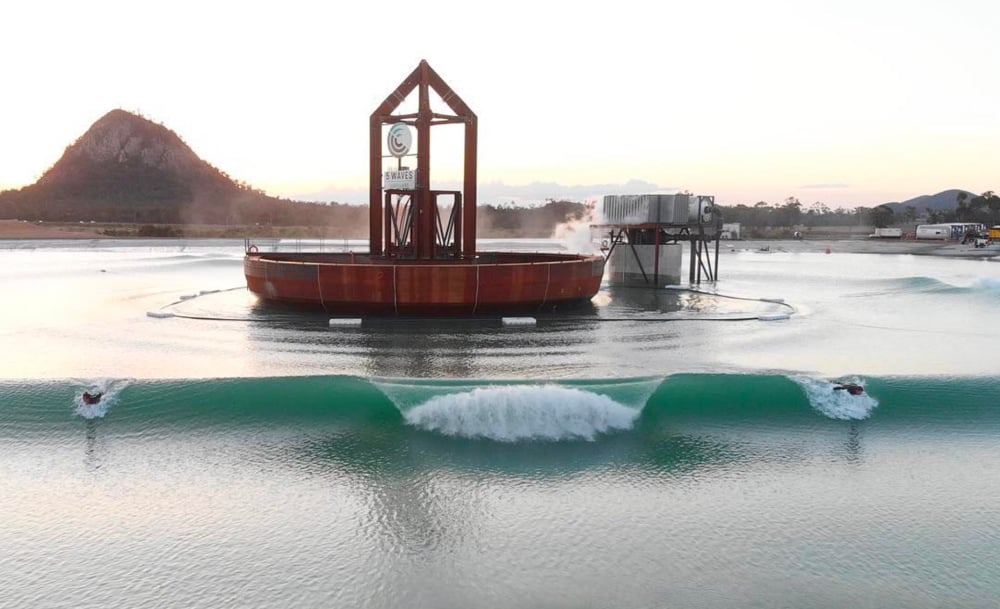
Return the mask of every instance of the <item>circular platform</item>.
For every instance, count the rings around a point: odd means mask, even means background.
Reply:
[[[563,304],[589,300],[600,289],[605,259],[599,255],[493,252],[479,252],[474,259],[406,260],[347,253],[253,253],[245,255],[244,270],[249,290],[265,301],[321,308],[331,314],[368,316],[381,315],[457,315],[498,314],[550,310]]]

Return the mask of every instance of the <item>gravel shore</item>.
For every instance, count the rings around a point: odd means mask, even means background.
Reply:
[[[1000,242],[994,242],[983,248],[977,248],[970,244],[965,245],[952,241],[944,241],[876,239],[855,239],[754,240],[720,241],[720,252],[751,251],[789,252],[844,253],[901,254],[990,259],[1000,256]]]
[[[741,251],[799,252],[840,253],[903,254],[989,259],[1000,258],[1000,242],[994,242],[984,248],[976,248],[970,244],[965,245],[951,241],[922,241],[891,239],[873,239],[852,237],[838,239],[766,240],[720,240],[720,254]],[[88,239],[111,238],[98,232],[98,228],[89,224],[44,224],[21,222],[14,220],[0,220],[0,239]]]

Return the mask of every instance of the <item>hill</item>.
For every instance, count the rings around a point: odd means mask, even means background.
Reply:
[[[132,113],[117,109],[103,116],[65,150],[61,157],[36,183],[17,190],[0,193],[0,218],[53,221],[139,222],[143,223],[313,225],[335,221],[338,214],[334,206],[294,202],[269,196],[233,179],[197,156],[177,134],[167,128]]]
[[[938,212],[954,210],[957,206],[957,197],[959,193],[965,192],[970,200],[977,195],[969,191],[957,189],[951,189],[932,195],[923,195],[901,202],[895,202],[884,204],[888,207],[892,209],[895,214],[901,214],[905,213],[908,207],[913,207],[918,215],[926,213],[928,210],[932,212]]]

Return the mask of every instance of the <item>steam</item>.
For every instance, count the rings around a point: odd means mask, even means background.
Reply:
[[[586,213],[580,218],[574,218],[557,224],[549,238],[557,240],[569,251],[584,254],[594,254],[598,252],[590,226],[599,223],[602,215],[598,208],[598,203],[594,198],[586,201],[587,209]]]

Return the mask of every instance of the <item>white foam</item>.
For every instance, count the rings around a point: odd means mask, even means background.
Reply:
[[[760,315],[756,318],[760,321],[775,321],[786,320],[790,319],[790,315],[786,313],[779,313],[775,314],[768,314]]]
[[[594,440],[598,434],[631,428],[642,410],[620,404],[606,396],[575,388],[551,385],[504,385],[481,387],[472,390],[435,396],[404,412],[404,418],[410,425],[452,436],[471,438],[485,438],[502,442],[513,442],[521,440],[555,440],[578,439]]]
[[[536,318],[532,317],[502,317],[501,320],[503,326],[535,326],[537,322]]]
[[[74,411],[77,416],[87,419],[103,418],[117,402],[120,393],[130,382],[125,380],[98,379],[90,383],[85,387],[78,388],[74,400]],[[88,404],[82,400],[84,391],[102,393],[100,401],[95,404]]]
[[[866,391],[863,395],[852,395],[846,391],[837,391],[833,389],[838,385],[827,380],[796,376],[790,378],[802,387],[810,403],[815,410],[832,419],[845,420],[859,420],[868,418],[879,402]],[[850,382],[863,386],[863,381],[853,378]]]
[[[363,320],[360,318],[330,318],[328,324],[331,327],[361,327]]]
[[[980,277],[972,285],[973,288],[991,292],[1000,292],[1000,278],[988,277]]]

